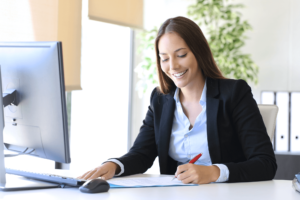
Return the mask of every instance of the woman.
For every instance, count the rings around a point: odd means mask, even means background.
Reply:
[[[99,167],[84,174],[79,178],[92,179],[100,176],[104,179],[109,179],[116,175],[127,175],[143,173],[152,166],[154,160],[158,155],[161,174],[173,174],[184,183],[195,183],[200,184],[214,182],[236,182],[269,180],[274,177],[277,167],[272,145],[266,131],[263,121],[256,103],[252,96],[251,89],[245,81],[225,79],[217,67],[207,42],[200,28],[192,21],[183,17],[175,17],[167,20],[160,28],[155,42],[156,48],[157,67],[159,79],[159,87],[152,92],[150,105],[139,134],[133,146],[128,153],[119,158],[111,159]],[[189,160],[199,153],[204,154],[195,164],[188,164]]]

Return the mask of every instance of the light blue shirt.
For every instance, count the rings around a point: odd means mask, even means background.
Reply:
[[[212,164],[208,148],[207,135],[206,110],[206,85],[205,85],[199,102],[202,107],[202,111],[197,117],[195,121],[194,126],[191,130],[189,130],[190,124],[189,120],[184,113],[179,97],[180,90],[177,88],[174,95],[175,104],[175,108],[172,129],[172,133],[170,138],[169,153],[170,157],[179,162],[183,164],[187,163],[194,157],[200,153],[204,154],[197,160],[195,164],[208,166]]]
[[[179,97],[179,89],[177,88],[174,95],[175,104],[175,108],[172,129],[172,133],[170,139],[169,152],[169,156],[175,160],[183,164],[187,163],[194,157],[200,153],[203,155],[194,164],[201,165],[210,166],[212,164],[208,148],[207,133],[206,94],[207,88],[205,83],[199,103],[202,107],[202,111],[197,117],[194,124],[193,128],[189,131],[190,124],[189,120],[184,113]],[[220,168],[220,176],[216,182],[223,182],[228,180],[229,175],[229,171],[226,165],[222,164],[214,164]]]
[[[193,128],[189,131],[190,124],[189,120],[184,113],[182,107],[179,97],[179,89],[177,88],[174,95],[174,99],[176,103],[175,108],[171,135],[169,149],[169,156],[175,160],[183,164],[187,163],[194,157],[200,153],[204,154],[194,164],[201,165],[210,166],[212,164],[208,148],[207,133],[206,96],[207,87],[205,83],[202,93],[201,98],[199,102],[202,107],[202,111],[197,117]],[[222,164],[213,164],[219,167],[220,171],[220,176],[216,182],[224,182],[228,180],[229,175],[229,171],[226,165]],[[115,176],[119,176],[124,173],[124,165],[119,161],[115,159],[107,160],[113,162],[119,165],[121,170],[121,172]]]

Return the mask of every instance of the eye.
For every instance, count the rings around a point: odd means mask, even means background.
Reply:
[[[178,55],[178,57],[182,58],[186,56],[187,54],[187,53],[183,55]]]
[[[168,60],[169,58],[165,59],[161,61],[164,62]]]

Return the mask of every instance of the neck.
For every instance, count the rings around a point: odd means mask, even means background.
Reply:
[[[198,80],[197,78],[193,83],[191,83],[187,86],[183,88],[180,88],[180,95],[179,93],[180,100],[181,102],[185,101],[186,102],[199,102],[201,98],[202,93],[205,83],[205,79],[201,72],[201,74],[199,76]]]

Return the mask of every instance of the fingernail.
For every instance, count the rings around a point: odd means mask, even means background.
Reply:
[[[101,179],[105,180],[105,177],[101,177]]]

